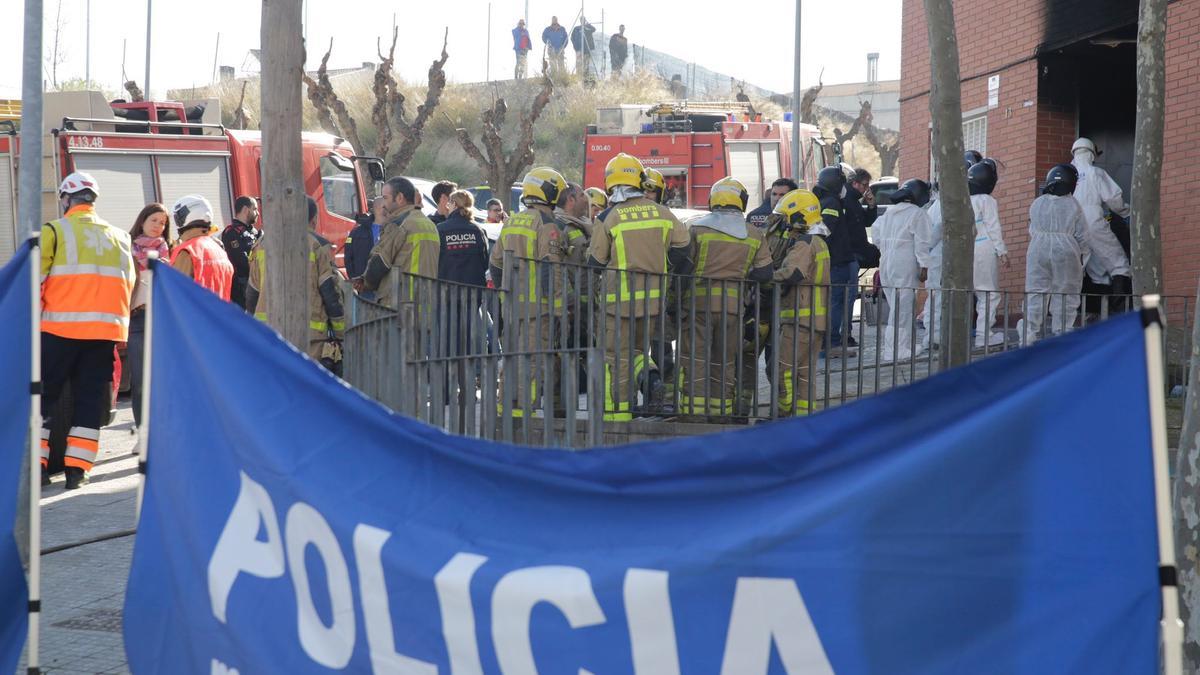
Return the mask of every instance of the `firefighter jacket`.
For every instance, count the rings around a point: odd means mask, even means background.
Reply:
[[[308,233],[309,253],[308,288],[307,297],[310,356],[320,359],[319,344],[332,339],[340,341],[344,335],[344,298],[340,283],[340,276],[334,262],[332,244],[310,229]],[[247,288],[247,310],[252,311],[257,319],[267,322],[268,295],[265,291],[266,261],[264,236],[260,236],[250,255],[250,272]],[[318,345],[318,353],[313,353],[313,344]]]
[[[756,271],[761,281],[769,281],[773,266],[769,247],[764,244],[764,232],[759,227],[747,226],[740,212],[718,211],[689,220],[691,241],[690,259],[696,264],[692,275],[700,278],[693,280],[690,296],[684,299],[683,309],[690,312],[693,306],[697,312],[709,311],[736,314],[741,312],[748,285],[742,282]],[[735,227],[724,227],[721,221],[727,221]]]
[[[183,238],[172,252],[171,265],[181,273],[189,276],[199,285],[211,291],[226,301],[230,300],[234,268],[223,248],[201,228],[194,228],[189,232],[184,233]]]
[[[98,218],[92,205],[76,205],[60,219],[43,225],[40,236],[41,258],[41,331],[69,339],[125,341],[128,335],[131,297],[136,277],[129,234]]]
[[[643,196],[636,196],[610,207],[598,215],[588,250],[589,263],[607,268],[603,287],[608,313],[634,317],[655,316],[661,311],[662,298],[666,289],[665,275],[670,260],[673,272],[684,275],[691,271],[687,252],[692,241],[686,228],[667,207],[657,204]]]
[[[822,219],[829,232],[827,240],[832,265],[838,265],[847,264],[855,261],[852,239],[842,200],[838,195],[825,194],[818,188],[818,195],[820,202]]]
[[[774,281],[782,285],[779,313],[781,322],[809,327],[812,331],[823,332],[827,329],[827,311],[828,285],[830,277],[830,253],[825,240],[816,234],[793,235],[782,264],[774,273]]]
[[[391,297],[393,292],[392,273],[414,275],[436,280],[438,276],[438,260],[441,243],[436,226],[416,207],[410,205],[401,209],[384,228],[379,242],[373,250],[362,278],[366,290],[377,291],[378,302],[386,306],[395,306],[396,298]],[[401,276],[399,285],[407,290],[408,299],[412,299],[416,289]]]
[[[561,276],[552,284],[553,265],[539,265],[540,262],[558,263],[564,260],[564,249],[558,227],[549,211],[542,211],[540,207],[533,207],[512,215],[502,228],[497,243],[493,246],[489,263],[493,279],[499,287],[507,286],[510,292],[504,296],[506,301],[511,301],[514,317],[529,316],[548,313],[550,309],[550,285],[561,285]],[[510,252],[514,260],[511,279],[504,279],[503,258],[505,251]]]

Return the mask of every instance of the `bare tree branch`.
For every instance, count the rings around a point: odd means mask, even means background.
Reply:
[[[443,47],[439,59],[433,61],[428,71],[425,101],[417,109],[416,115],[411,122],[407,122],[402,99],[399,104],[392,106],[393,120],[403,140],[396,154],[389,163],[389,167],[397,174],[407,167],[421,142],[424,128],[439,103],[446,86],[446,78],[444,67],[448,59],[448,27],[444,35]]]
[[[144,95],[140,88],[133,79],[124,83],[124,87],[129,94],[132,102],[140,102],[144,101]]]
[[[483,110],[481,114],[482,128],[479,145],[475,143],[464,128],[456,128],[456,136],[465,153],[477,162],[488,178],[489,184],[494,191],[502,191],[514,182],[519,174],[534,162],[533,134],[536,123],[548,103],[553,92],[553,83],[548,74],[543,74],[541,89],[531,103],[530,108],[522,113],[519,126],[518,139],[511,152],[505,152],[502,136],[502,131],[507,112],[507,103],[503,97],[497,98],[492,106]]]
[[[308,74],[304,73],[303,78],[308,90],[308,96],[317,112],[322,128],[327,132],[344,138],[350,142],[357,152],[361,152],[363,148],[358,132],[357,125],[344,103],[333,89],[327,70],[328,61],[332,51],[333,41],[331,37],[330,45],[320,64],[315,82]]]
[[[244,106],[246,92],[248,81],[243,81],[240,99],[235,110],[233,124],[236,129],[246,129],[248,125],[248,112]]]
[[[321,128],[328,133],[341,136],[341,132],[333,118],[331,111],[330,95],[337,96],[331,92],[326,93],[319,84],[315,81],[305,72],[302,76],[306,86],[308,98],[316,111]],[[318,72],[322,73],[326,71],[328,60],[331,54],[333,41],[331,37],[329,49],[323,57]]]
[[[823,87],[822,79],[823,75],[823,69],[818,81],[818,85],[810,88],[803,93],[800,105],[800,113],[801,121],[805,123],[815,124],[813,106]]]
[[[553,84],[549,77],[543,77],[542,87],[532,103],[528,112],[521,115],[520,134],[513,153],[509,158],[507,165],[507,175],[514,177],[532,164],[535,158],[533,146],[533,138],[534,126],[548,103],[553,92]]]

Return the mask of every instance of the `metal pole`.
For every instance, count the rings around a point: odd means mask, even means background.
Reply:
[[[91,31],[90,16],[91,0],[87,0],[86,7],[86,48],[85,67],[85,81],[90,85],[90,41]]]
[[[41,200],[43,89],[42,83],[43,17],[43,0],[25,0],[22,96],[21,154],[28,160],[20,163],[19,217],[28,236],[37,237],[40,232]],[[40,447],[41,429],[40,394],[34,393],[31,397],[29,428],[28,486],[29,560],[28,578],[29,588],[28,650],[27,663],[29,672],[39,672],[40,611],[34,609],[40,606],[40,495],[41,490]],[[36,244],[30,253],[31,355],[31,382],[41,382],[40,326],[40,256]]]
[[[794,46],[794,62],[792,120],[792,179],[800,182],[800,104],[802,96],[801,85],[801,40],[802,0],[796,0]]]
[[[1171,480],[1169,476],[1165,413],[1164,371],[1162,339],[1163,319],[1159,311],[1160,295],[1147,295],[1142,298],[1143,313],[1148,313],[1154,320],[1144,322],[1145,345],[1153,459],[1158,537],[1160,578],[1171,577],[1171,583],[1162,585],[1161,637],[1163,645],[1163,673],[1174,675],[1182,673],[1182,662],[1184,627],[1179,615],[1179,595],[1175,579],[1176,561],[1171,502]],[[1167,570],[1171,571],[1169,575],[1162,574]]]
[[[492,28],[491,21],[492,2],[488,3],[486,45],[485,56],[485,80],[490,83],[491,82],[490,73],[490,45]]]
[[[145,62],[144,95],[147,100],[153,100],[150,90],[151,58],[152,24],[152,4],[153,0],[147,0],[146,48],[145,53]]]
[[[145,317],[142,380],[141,417],[142,422],[138,429],[138,445],[139,479],[135,505],[135,529],[139,523],[147,476],[147,468],[151,412],[153,348],[154,286],[155,264],[149,264],[144,273],[148,275],[149,284],[145,307]],[[157,251],[149,254],[151,261],[158,260]]]
[[[214,50],[214,58],[212,74],[212,82],[217,82],[217,74],[219,55],[220,34],[218,31],[216,39],[216,44]]]
[[[527,28],[529,25],[529,4],[528,0],[525,0],[525,6],[524,17]]]

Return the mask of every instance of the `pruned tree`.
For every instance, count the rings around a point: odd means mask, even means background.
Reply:
[[[863,101],[861,104],[859,115],[855,118],[848,131],[844,132],[838,127],[833,127],[833,133],[836,141],[839,145],[843,145],[856,137],[866,124],[869,124],[871,115],[871,105],[869,101]],[[810,102],[809,106],[811,110],[812,105]]]
[[[811,87],[803,93],[800,105],[800,117],[802,122],[810,124],[815,124],[814,104],[823,87],[823,69],[818,79],[818,85]]]
[[[62,37],[68,22],[62,13],[62,0],[57,0],[55,18],[52,30],[53,34],[50,46],[50,52],[46,54],[44,68],[51,87],[55,91],[59,90],[58,69],[66,61],[67,53]]]
[[[472,140],[468,131],[463,127],[456,128],[456,136],[465,153],[476,161],[486,175],[493,191],[499,193],[512,184],[525,169],[531,166],[535,158],[533,143],[534,126],[548,103],[553,92],[553,83],[544,64],[541,89],[531,103],[530,108],[521,114],[517,141],[510,152],[505,152],[502,134],[508,110],[506,100],[500,96],[490,108],[484,109],[481,114],[483,127],[480,139],[481,148]]]
[[[244,105],[248,82],[243,80],[240,98],[234,113],[233,128],[238,129],[246,129],[249,122],[249,114]]]
[[[375,147],[371,149],[366,148],[359,135],[358,124],[334,89],[328,74],[328,61],[332,52],[333,40],[322,59],[315,80],[306,73],[304,77],[309,100],[315,110],[322,129],[329,133],[345,138],[361,153],[370,153],[383,159],[389,174],[400,174],[405,171],[421,142],[425,126],[439,104],[446,85],[445,65],[448,59],[448,27],[445,35],[440,57],[432,62],[428,72],[425,100],[410,117],[406,105],[406,97],[401,91],[393,72],[395,50],[398,38],[398,28],[394,28],[389,52],[385,58],[377,41],[377,48],[381,61],[375,70],[372,91],[375,98],[370,123],[377,133]],[[393,141],[397,135],[401,138],[399,145],[393,148]]]

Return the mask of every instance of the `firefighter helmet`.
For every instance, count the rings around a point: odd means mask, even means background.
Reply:
[[[557,203],[559,196],[567,189],[567,183],[560,173],[549,167],[537,167],[527,173],[522,183],[522,192],[521,203],[527,206],[535,204],[553,206]]]
[[[59,195],[66,194],[75,194],[89,189],[94,195],[99,195],[98,183],[94,177],[87,173],[83,172],[73,172],[66,177],[62,182],[59,189]]]
[[[608,199],[604,191],[599,188],[591,187],[586,189],[586,194],[591,207],[603,209],[607,207]]]
[[[732,177],[725,177],[715,182],[710,190],[709,203],[710,211],[719,208],[734,208],[744,212],[748,203],[748,192],[741,182]]]
[[[645,178],[642,185],[643,190],[656,190],[661,195],[665,189],[666,185],[664,177],[662,173],[656,169],[652,168],[644,168]]]
[[[616,186],[625,186],[642,189],[646,174],[641,162],[635,157],[624,153],[619,153],[608,162],[605,169],[605,188],[610,195]]]
[[[791,227],[804,230],[822,222],[820,201],[814,193],[804,189],[798,189],[789,192],[778,201],[772,213],[783,218]]]

